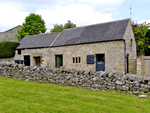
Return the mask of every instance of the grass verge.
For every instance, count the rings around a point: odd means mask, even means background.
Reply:
[[[0,112],[3,113],[7,112],[8,113],[16,112],[21,113],[46,113],[44,112],[51,113],[99,113],[148,113],[150,110],[150,99],[148,98],[138,98],[137,96],[131,95],[121,92],[120,93],[116,91],[92,91],[92,90],[73,87],[65,86],[65,87],[57,85],[51,84],[42,84],[34,82],[14,79],[8,78],[0,78]]]

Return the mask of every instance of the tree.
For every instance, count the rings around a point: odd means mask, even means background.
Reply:
[[[55,27],[49,31],[53,33],[56,32],[61,32],[65,29],[72,28],[76,27],[76,24],[71,23],[71,21],[69,19],[67,23],[63,25],[62,24],[58,25],[60,24],[56,24],[52,25]]]
[[[19,41],[20,40],[25,36],[28,35],[32,35],[36,34],[45,33],[46,29],[45,27],[45,23],[41,16],[37,14],[31,13],[30,15],[25,18],[25,23],[22,24],[22,26],[23,26],[21,30],[18,31],[18,35],[16,35],[16,39],[17,37]]]
[[[72,28],[76,27],[76,24],[71,23],[71,21],[69,19],[68,22],[64,25],[64,29]]]
[[[146,24],[146,22],[145,22],[141,24],[137,24],[133,26],[132,24],[133,28],[134,34],[136,41],[137,50],[140,51],[148,51],[149,48],[150,50],[150,36],[149,38],[150,35],[147,33],[149,33],[149,29],[150,25],[149,27],[150,24]]]
[[[62,24],[58,25],[60,24],[54,24],[53,26],[55,27],[49,31],[53,33],[56,32],[62,32],[64,28]]]

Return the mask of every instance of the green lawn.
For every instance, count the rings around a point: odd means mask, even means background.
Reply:
[[[65,87],[57,85],[49,84],[42,84],[29,81],[25,81],[7,78],[0,78],[0,113],[6,113],[4,112],[11,113],[17,112],[19,113],[23,113],[21,112],[27,113],[31,112],[36,113],[62,113],[60,112],[67,113],[120,113],[149,113],[150,111],[150,99],[148,98],[139,98],[133,95],[126,94],[122,92],[123,93],[119,93],[118,91],[113,92],[113,91],[94,91],[87,89],[80,89],[78,88],[65,86]]]

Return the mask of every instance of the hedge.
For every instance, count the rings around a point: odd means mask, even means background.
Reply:
[[[5,58],[14,57],[15,53],[15,51],[16,47],[20,44],[17,42],[11,42],[7,41],[9,42],[1,41],[0,42],[0,58]]]

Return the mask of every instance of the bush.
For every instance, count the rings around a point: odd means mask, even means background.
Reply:
[[[13,57],[15,55],[15,51],[16,47],[20,44],[17,42],[11,42],[7,41],[9,42],[1,41],[0,42],[0,58],[6,58]]]

